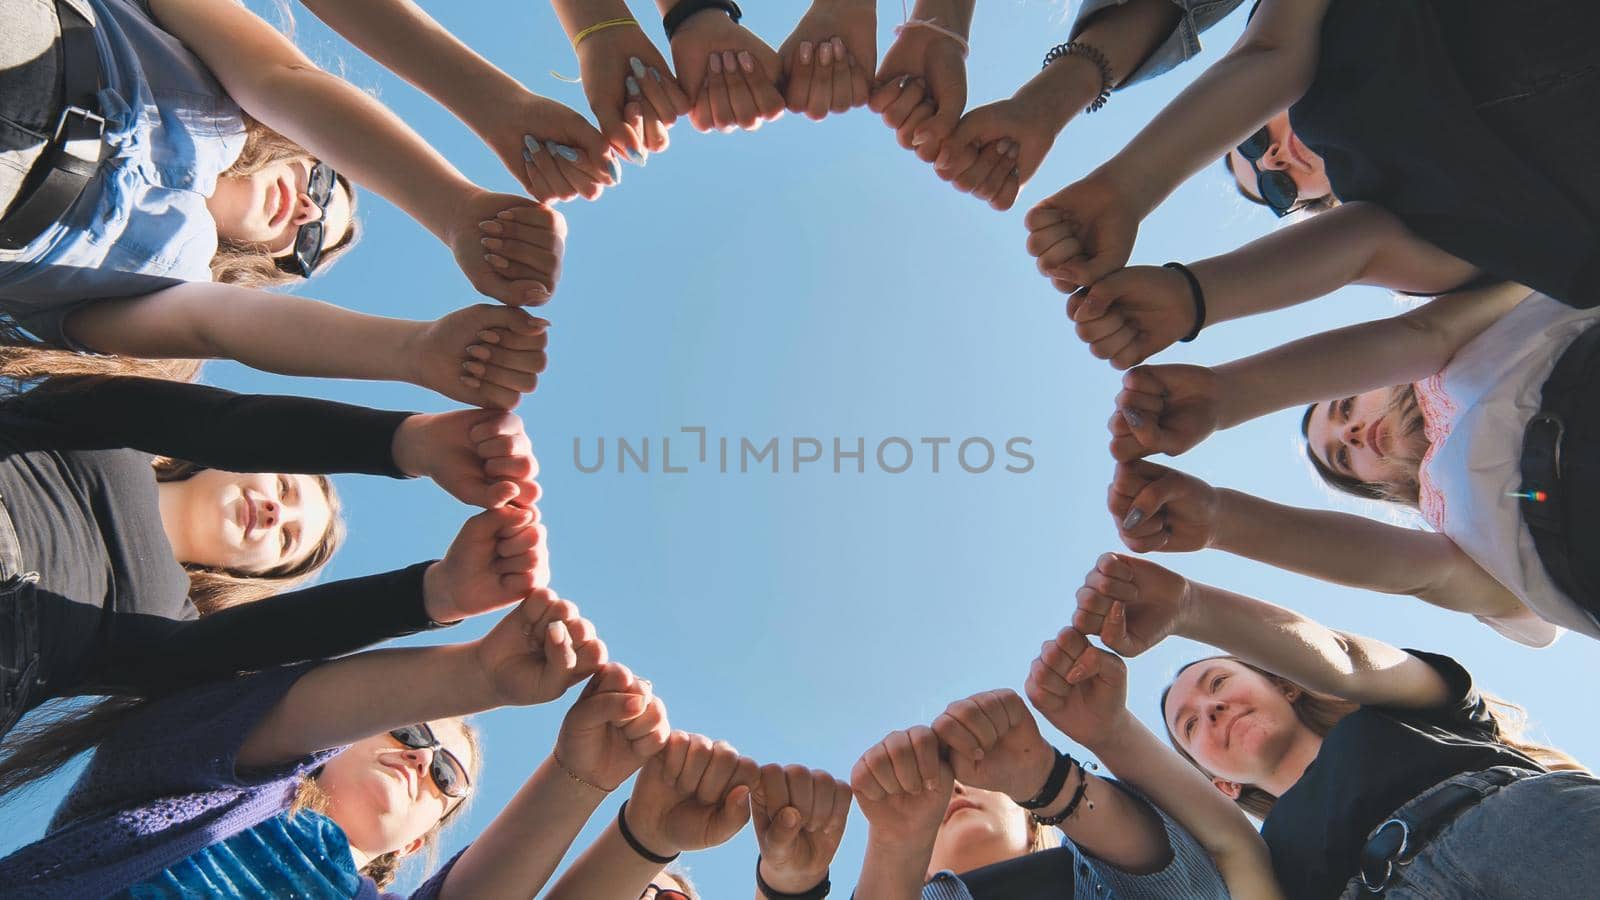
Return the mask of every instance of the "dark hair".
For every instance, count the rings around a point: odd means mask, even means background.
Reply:
[[[1422,458],[1396,455],[1395,459],[1405,467],[1406,475],[1402,479],[1384,482],[1368,482],[1334,471],[1316,455],[1309,440],[1309,426],[1318,403],[1307,406],[1299,428],[1305,441],[1305,453],[1317,475],[1329,486],[1344,493],[1364,499],[1397,503],[1415,509],[1420,504],[1420,466]],[[1384,414],[1397,413],[1400,423],[1397,436],[1408,438],[1417,434],[1425,435],[1425,419],[1413,384],[1390,387],[1390,395],[1385,405]]]
[[[1320,737],[1325,737],[1344,717],[1361,708],[1359,704],[1331,695],[1313,691],[1291,680],[1232,655],[1219,655],[1194,660],[1181,667],[1161,693],[1159,712],[1169,743],[1180,756],[1208,778],[1216,777],[1197,762],[1179,743],[1167,723],[1166,702],[1178,677],[1195,665],[1214,660],[1230,661],[1259,674],[1288,694],[1292,690],[1297,692],[1291,704],[1298,720]],[[1492,727],[1491,740],[1521,753],[1549,770],[1586,772],[1587,768],[1561,750],[1526,739],[1527,715],[1523,707],[1481,691]],[[1243,785],[1235,804],[1248,814],[1262,820],[1271,812],[1277,797],[1256,785]]]
[[[256,288],[293,284],[304,280],[291,256],[274,257],[260,244],[222,239],[219,235],[217,251],[210,263],[213,282]],[[240,177],[250,175],[280,160],[300,158],[316,159],[306,149],[251,117],[245,116],[247,140],[238,158],[220,177]],[[356,242],[360,234],[356,217],[357,193],[352,183],[342,174],[336,174],[336,182],[345,188],[350,202],[350,224],[343,238],[322,252],[317,271],[323,271]]]

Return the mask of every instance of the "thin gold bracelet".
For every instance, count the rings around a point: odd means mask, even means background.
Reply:
[[[581,30],[572,40],[572,46],[576,49],[581,42],[595,33],[611,28],[630,25],[638,26],[637,20],[631,16],[606,20],[596,23]]]
[[[556,764],[569,779],[579,784],[605,794],[611,793],[612,791],[590,782],[577,775],[563,763],[558,754],[552,749],[551,757]]]

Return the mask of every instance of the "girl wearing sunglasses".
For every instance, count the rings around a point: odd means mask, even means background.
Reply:
[[[59,379],[8,398],[0,409],[0,689],[0,734],[45,700],[91,693],[148,695],[270,665],[344,652],[509,605],[546,577],[543,531],[529,507],[537,499],[536,466],[519,420],[508,414],[474,410],[413,416],[300,398],[238,395],[214,388],[156,379]],[[341,471],[430,478],[460,499],[490,510],[468,521],[442,560],[272,596],[302,584],[326,564],[342,536],[337,499],[324,473]]]
[[[46,730],[0,762],[0,790],[13,791],[93,746],[94,754],[42,838],[0,861],[0,876],[16,896],[158,896],[231,894],[239,883],[257,885],[260,896],[376,897],[394,881],[400,862],[428,850],[477,789],[480,741],[462,717],[488,709],[549,703],[586,676],[590,681],[563,721],[555,746],[511,802],[475,841],[428,878],[414,897],[532,896],[538,893],[609,786],[621,783],[665,745],[669,728],[663,703],[623,666],[606,663],[606,647],[573,604],[539,589],[481,639],[463,644],[379,651],[270,671],[154,701],[104,706]]]
[[[1593,388],[1600,313],[1572,309],[1520,286],[1503,285],[1443,296],[1401,316],[1319,334],[1214,369],[1179,365],[1143,366],[1127,374],[1112,423],[1113,453],[1120,461],[1109,504],[1125,543],[1134,551],[1189,551],[1211,546],[1337,583],[1409,596],[1474,616],[1508,638],[1533,646],[1548,646],[1567,628],[1600,640],[1600,582],[1587,512],[1595,506]],[[1359,497],[1396,503],[1416,511],[1431,528],[1407,528],[1349,514],[1284,507],[1136,460],[1152,453],[1182,454],[1217,430],[1307,403],[1301,426],[1309,463],[1326,484]]]
[[[1243,187],[1282,213],[1327,200],[1366,201],[1387,209],[1420,239],[1494,276],[1523,283],[1571,306],[1593,306],[1600,292],[1600,178],[1586,161],[1600,140],[1600,123],[1591,113],[1600,82],[1600,50],[1580,37],[1600,25],[1600,11],[1584,0],[1542,0],[1514,5],[1485,0],[1443,4],[1425,0],[1259,0],[1240,42],[1176,99],[1122,151],[1084,179],[1040,203],[1029,213],[1030,249],[1042,268],[1066,292],[1094,284],[1126,264],[1140,223],[1176,187],[1208,163],[1236,149],[1228,165]]]

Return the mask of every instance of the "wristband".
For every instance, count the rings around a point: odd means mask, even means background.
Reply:
[[[1167,262],[1162,267],[1175,270],[1184,276],[1189,285],[1195,314],[1195,321],[1192,329],[1185,337],[1180,338],[1180,342],[1191,342],[1196,339],[1205,324],[1206,316],[1206,305],[1203,290],[1198,279],[1186,265],[1178,262]]]
[[[742,11],[734,0],[680,0],[663,18],[663,27],[670,42],[681,25],[689,18],[699,12],[710,9],[717,9],[725,12],[734,23],[738,24],[742,18]]]
[[[610,28],[626,26],[638,26],[638,22],[633,17],[622,17],[602,21],[589,26],[583,29],[572,38],[571,43],[575,50],[586,38],[596,33]]]
[[[1088,773],[1080,762],[1076,767],[1079,774],[1079,782],[1073,796],[1065,808],[1058,814],[1047,817],[1033,816],[1035,822],[1044,826],[1058,826],[1073,815],[1084,798],[1088,785]],[[1087,806],[1092,810],[1094,806],[1092,800]]]
[[[1044,808],[1055,802],[1067,780],[1075,762],[1071,756],[1052,747],[1055,757],[1051,770],[1039,792],[1033,798],[1018,803],[1023,809],[1031,811]]]
[[[625,814],[627,807],[627,801],[624,801],[619,810],[617,817],[617,822],[620,833],[631,849],[644,859],[657,865],[665,866],[678,858],[682,853],[674,853],[669,856],[661,856],[650,851],[632,834],[625,820]]]
[[[560,758],[557,752],[552,748],[551,758],[560,770],[572,781],[578,784],[605,794],[611,793],[611,789],[605,788],[586,780],[572,771]]]
[[[769,900],[820,900],[827,897],[831,888],[831,884],[827,872],[818,884],[807,890],[799,893],[786,893],[777,891],[769,886],[761,876],[760,867],[762,857],[758,856],[756,871],[756,881],[759,892]]]
[[[1081,56],[1093,63],[1099,71],[1101,78],[1101,87],[1096,97],[1085,110],[1086,114],[1099,111],[1108,102],[1114,83],[1113,71],[1110,63],[1102,51],[1092,45],[1071,41],[1051,48],[1044,57],[1042,68],[1047,68],[1051,63],[1068,56]]]

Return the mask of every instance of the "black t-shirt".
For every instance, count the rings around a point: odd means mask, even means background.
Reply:
[[[1569,305],[1584,308],[1600,305],[1600,225],[1571,201],[1564,191],[1523,159],[1483,122],[1453,60],[1440,19],[1458,15],[1453,0],[1334,0],[1323,23],[1318,65],[1311,88],[1290,109],[1291,124],[1304,143],[1323,157],[1335,195],[1344,201],[1369,201],[1388,209],[1429,242],[1502,278],[1524,284]],[[1498,61],[1484,58],[1480,65],[1495,66]]]
[[[403,477],[392,462],[392,436],[407,415],[303,398],[241,395],[207,386],[143,378],[70,379],[0,403],[0,497],[16,529],[25,571],[35,571],[43,694],[62,695],[97,690],[140,693],[200,678],[335,654],[428,627],[422,603],[422,566],[323,585],[271,598],[198,621],[188,597],[188,576],[174,557],[161,521],[150,456],[157,453],[228,471],[319,474],[357,472]]]
[[[1270,851],[1275,874],[1286,895],[1301,900],[1338,897],[1358,869],[1359,853],[1369,833],[1400,807],[1429,788],[1455,775],[1503,765],[1542,770],[1541,766],[1518,751],[1492,740],[1489,712],[1469,673],[1450,657],[1413,650],[1407,651],[1435,668],[1448,684],[1451,701],[1440,707],[1420,710],[1365,706],[1345,717],[1326,734],[1319,754],[1296,784],[1277,801],[1261,829]]]

